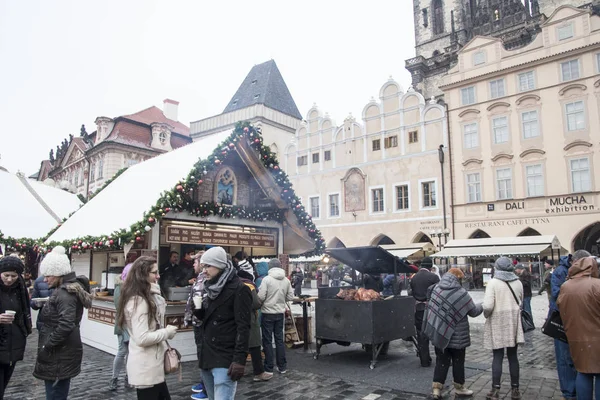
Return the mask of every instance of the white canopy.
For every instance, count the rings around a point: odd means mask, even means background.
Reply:
[[[497,238],[469,239],[452,240],[447,243],[442,251],[432,255],[431,257],[480,257],[505,255],[509,256],[518,255],[536,255],[551,247],[555,249],[562,249],[557,237],[552,235],[544,236],[505,237]]]
[[[407,258],[420,251],[424,251],[428,252],[435,251],[435,246],[428,242],[423,243],[412,243],[405,245],[399,245],[395,244],[389,245],[379,245],[383,248],[392,254],[400,258]]]
[[[47,242],[68,240],[89,235],[94,236],[108,235],[120,229],[126,229],[143,218],[145,212],[155,205],[163,191],[173,188],[180,180],[185,179],[195,163],[201,158],[205,158],[211,154],[217,146],[231,134],[231,129],[201,138],[197,141],[173,151],[166,153],[130,167],[69,219],[49,238]]]
[[[30,179],[24,178],[0,169],[0,185],[2,193],[0,197],[0,230],[4,235],[16,238],[28,238],[35,239],[43,237],[59,223],[55,216],[60,220],[69,216],[70,213],[75,211],[81,206],[81,201],[73,194]]]

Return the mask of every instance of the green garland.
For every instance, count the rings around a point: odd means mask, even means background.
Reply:
[[[203,177],[226,160],[230,154],[236,152],[236,144],[240,139],[248,140],[252,148],[257,151],[263,164],[271,174],[281,190],[280,196],[288,205],[308,234],[315,242],[314,250],[305,254],[306,256],[319,255],[325,248],[324,239],[293,189],[287,174],[281,170],[275,155],[268,146],[264,146],[261,133],[248,122],[239,122],[230,136],[226,139],[205,159],[198,160],[186,178],[178,183],[170,190],[163,192],[154,206],[145,213],[142,220],[134,224],[128,229],[123,229],[101,237],[88,236],[60,242],[45,243],[46,240],[60,225],[55,228],[45,237],[39,240],[6,238],[0,233],[0,243],[5,243],[7,247],[23,251],[27,249],[44,252],[58,245],[77,251],[84,251],[89,249],[104,250],[121,250],[125,244],[143,240],[144,233],[151,230],[154,225],[171,210],[178,212],[187,212],[191,215],[202,217],[215,216],[260,221],[271,220],[281,222],[284,218],[283,211],[264,212],[258,209],[240,206],[225,206],[211,202],[199,203],[193,199],[193,190],[203,184]],[[119,173],[105,184],[102,189],[125,170],[121,169]]]

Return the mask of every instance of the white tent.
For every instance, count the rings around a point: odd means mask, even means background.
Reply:
[[[0,169],[0,186],[2,193],[0,197],[0,231],[6,236],[17,238],[25,238],[36,239],[44,236],[65,218],[80,207],[81,202],[76,195],[6,171]]]
[[[130,167],[69,219],[55,233],[49,237],[48,242],[69,240],[89,235],[94,236],[110,235],[115,231],[122,229],[127,229],[133,224],[141,220],[146,212],[154,205],[164,191],[173,188],[180,180],[185,179],[194,165],[200,158],[204,159],[212,153],[217,146],[231,134],[232,130],[229,130],[210,135],[188,145],[137,164]]]
[[[463,239],[451,240],[445,245],[443,250],[435,254],[430,257],[475,257],[500,256],[537,255],[550,248],[563,250],[556,236],[551,235],[540,236],[506,237],[474,239]]]

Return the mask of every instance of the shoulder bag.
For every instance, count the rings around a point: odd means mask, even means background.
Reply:
[[[179,381],[182,381],[181,355],[179,351],[171,347],[168,341],[165,341],[167,348],[164,353],[164,373],[169,374],[174,373],[179,371]],[[162,325],[159,321],[157,317],[156,319],[158,328],[162,328]]]
[[[551,337],[562,341],[568,343],[567,337],[565,332],[563,323],[560,314],[559,310],[553,310],[552,312],[545,322],[542,328],[542,333]]]
[[[535,330],[535,327],[532,316],[528,311],[522,309],[521,305],[518,299],[511,286],[508,282],[505,282],[509,288],[516,302],[520,309],[520,316],[522,324],[523,330],[525,332],[527,332]]]

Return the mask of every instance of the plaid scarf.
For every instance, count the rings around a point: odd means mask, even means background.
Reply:
[[[472,299],[468,293],[461,285],[457,278],[454,275],[446,273],[439,284],[434,287],[427,305],[423,325],[423,332],[431,341],[434,346],[443,350],[447,347],[458,323],[466,317],[468,313],[474,305]]]

